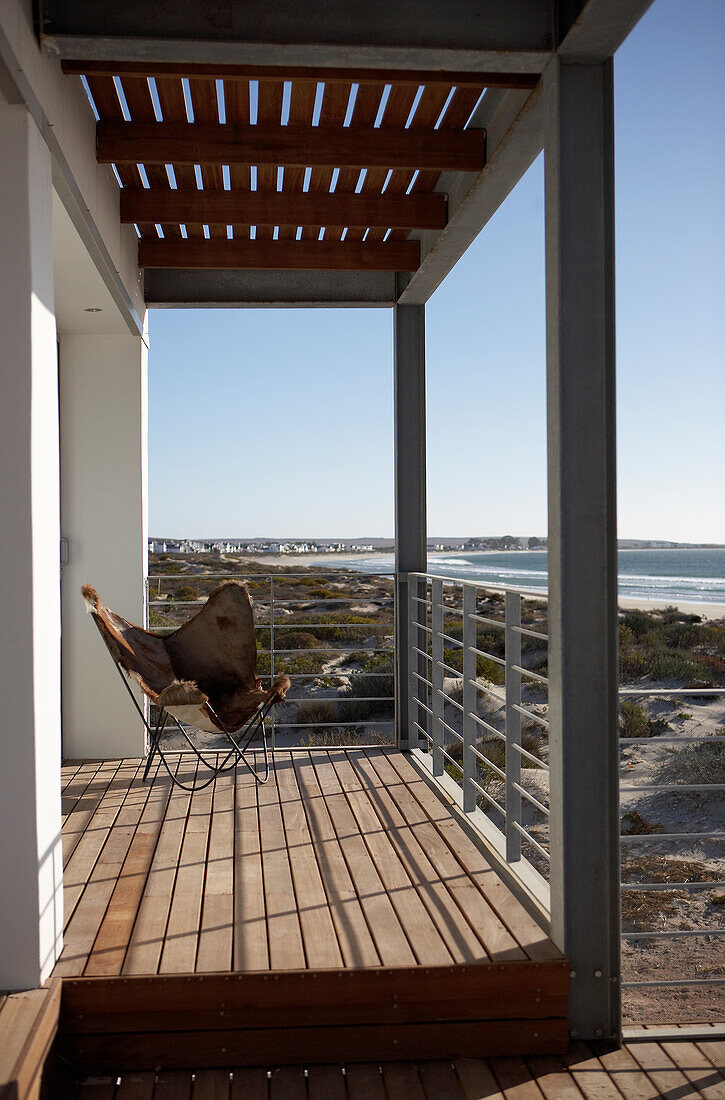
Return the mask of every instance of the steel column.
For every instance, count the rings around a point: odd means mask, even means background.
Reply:
[[[618,664],[616,512],[613,109],[613,69],[611,59],[594,65],[554,61],[546,74],[547,126],[545,150],[548,419],[550,760],[551,770],[551,877],[552,937],[572,962],[570,1021],[572,1033],[582,1039],[617,1038],[620,1030],[618,756],[617,704]]]
[[[407,305],[394,308],[394,405],[396,626],[396,731],[398,745],[402,748],[410,748],[410,730],[408,695],[410,649],[407,612],[408,583],[405,575],[409,572],[425,572],[427,564],[426,493],[425,348],[425,306]]]

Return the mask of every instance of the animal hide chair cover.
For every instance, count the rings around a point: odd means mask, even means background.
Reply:
[[[265,692],[256,673],[257,652],[251,599],[244,584],[229,580],[212,591],[205,605],[183,625],[167,636],[158,635],[132,624],[105,606],[91,585],[84,585],[82,591],[87,610],[92,616],[114,661],[137,683],[148,698],[179,721],[199,729],[215,733],[239,730],[262,703],[282,701],[291,684],[286,675],[275,677],[271,690]]]

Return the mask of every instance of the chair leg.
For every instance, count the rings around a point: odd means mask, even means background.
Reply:
[[[151,741],[150,751],[145,766],[143,776],[143,782],[146,782],[154,756],[161,751],[159,745],[160,739],[166,725],[168,715],[165,710],[160,710],[155,729],[152,734],[149,729]]]

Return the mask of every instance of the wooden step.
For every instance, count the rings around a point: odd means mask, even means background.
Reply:
[[[471,1057],[563,1053],[567,1048],[568,963],[560,960],[447,966],[251,972],[236,974],[197,974],[139,977],[66,979],[63,983],[58,1046],[61,1055],[95,1073],[109,1070],[282,1064],[357,1060]]]

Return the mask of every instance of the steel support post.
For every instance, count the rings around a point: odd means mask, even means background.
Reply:
[[[549,626],[552,937],[571,961],[570,1025],[572,1033],[582,1039],[615,1038],[620,1034],[618,754],[617,706],[618,664],[616,504],[613,109],[613,68],[611,59],[594,65],[554,61],[546,74],[547,114],[545,146],[549,549]]]
[[[396,622],[396,732],[398,745],[403,749],[417,744],[417,735],[412,739],[408,687],[411,680],[409,663],[411,659],[407,609],[408,587],[407,572],[425,572],[427,564],[426,493],[425,350],[425,307],[421,305],[405,305],[394,308],[395,532]]]

